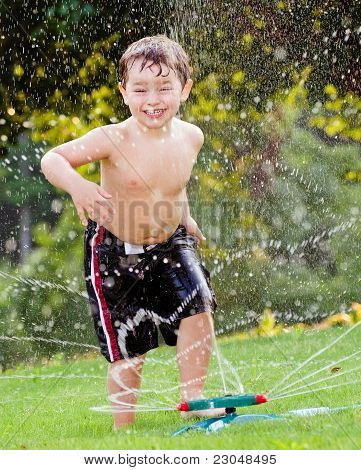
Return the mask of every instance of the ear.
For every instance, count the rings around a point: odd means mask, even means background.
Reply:
[[[193,83],[194,82],[190,79],[188,79],[182,91],[180,100],[181,102],[185,102],[187,99],[190,93]]]
[[[122,86],[121,82],[119,82],[118,85],[119,90],[123,97],[123,99],[125,104],[128,105],[127,93],[126,89]]]

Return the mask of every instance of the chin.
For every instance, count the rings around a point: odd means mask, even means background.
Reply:
[[[142,116],[142,119],[137,119],[139,123],[140,123],[146,127],[151,128],[161,128],[172,120],[174,116],[172,114],[171,116],[166,118],[167,119],[161,119],[152,121],[147,119]]]

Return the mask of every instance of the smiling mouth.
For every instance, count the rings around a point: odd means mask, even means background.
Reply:
[[[149,116],[158,116],[162,115],[165,111],[165,109],[161,109],[163,110],[157,110],[153,112],[148,111],[144,111],[145,114]]]

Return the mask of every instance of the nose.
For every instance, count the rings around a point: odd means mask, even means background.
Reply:
[[[155,105],[159,103],[159,99],[158,92],[156,91],[150,91],[147,98],[148,104],[149,105]]]

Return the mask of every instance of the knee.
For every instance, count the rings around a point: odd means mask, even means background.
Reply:
[[[202,312],[204,313],[199,313],[191,317],[189,317],[192,321],[192,325],[196,330],[201,332],[202,334],[206,334],[211,331],[212,331],[213,327],[213,318],[211,313],[207,312]]]
[[[145,353],[144,355],[128,359],[121,359],[113,362],[109,364],[109,370],[108,368],[109,373],[116,374],[127,373],[127,374],[131,373],[138,374],[142,369],[143,365],[145,361]]]

